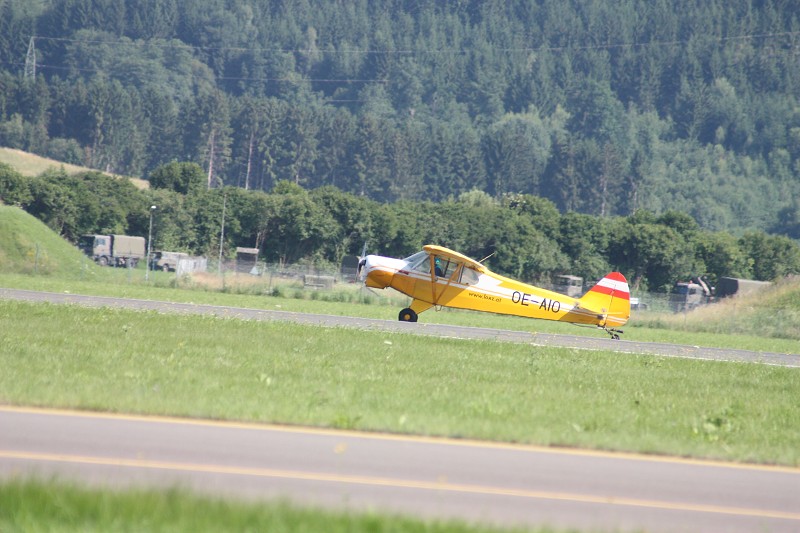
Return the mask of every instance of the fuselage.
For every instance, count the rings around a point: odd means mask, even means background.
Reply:
[[[367,286],[378,288],[390,287],[420,302],[436,305],[541,319],[615,327],[624,324],[628,318],[627,314],[621,312],[618,316],[599,306],[588,307],[578,299],[498,275],[481,266],[481,272],[467,264],[453,262],[443,276],[432,275],[428,254],[421,252],[405,259],[396,259],[372,255],[367,257],[364,263]],[[623,296],[627,299],[627,283],[625,283]],[[612,293],[615,289],[613,281],[609,289]],[[623,287],[619,287],[621,296]]]

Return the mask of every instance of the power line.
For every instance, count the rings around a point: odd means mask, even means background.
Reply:
[[[34,78],[37,68],[54,71],[101,72],[105,69],[43,64],[37,63],[34,39],[52,41],[92,45],[169,48],[199,51],[230,51],[262,53],[322,53],[404,55],[443,53],[466,54],[474,50],[469,48],[455,49],[388,49],[382,50],[360,49],[324,49],[240,47],[209,47],[189,45],[176,40],[167,42],[161,41],[137,41],[126,38],[117,40],[83,39],[61,37],[31,36],[25,63],[25,78]],[[495,48],[497,52],[512,53],[530,53],[546,51],[552,52],[594,50],[608,50],[628,48],[641,48],[657,46],[668,47],[688,44],[689,40],[659,41],[584,45],[548,46],[513,48]],[[259,83],[294,83],[339,84],[373,83],[386,84],[391,80],[384,78],[307,78],[285,77],[252,77],[218,76],[215,80]],[[720,42],[787,37],[800,37],[800,31],[750,34],[725,37],[712,37],[712,40]],[[13,62],[0,62],[6,64],[17,64]]]
[[[261,81],[268,82],[299,82],[328,83],[344,83],[348,84],[353,83],[387,83],[390,81],[384,78],[378,79],[357,79],[343,78],[339,79],[333,78],[253,78],[223,76],[221,77],[217,77],[218,80],[233,81],[250,81],[257,82]]]
[[[352,83],[350,82],[365,83],[389,83],[389,80],[383,79],[324,79],[304,78],[300,79],[294,78],[251,78],[222,77],[214,79],[220,80],[233,81],[264,82],[290,82],[294,83],[307,82]],[[103,69],[95,69],[70,67],[42,64],[36,64],[37,68],[41,69],[50,70],[68,71],[73,70],[81,72],[97,72],[106,71]],[[344,99],[329,97],[324,97],[325,101],[329,103],[353,103],[364,102],[364,99]],[[14,66],[17,67],[24,64],[19,61],[0,61],[0,65]]]
[[[288,77],[241,77],[223,76],[214,78],[215,80],[234,81],[265,82],[276,82],[299,83],[305,82],[318,83],[344,84],[361,83],[378,83],[385,84],[391,81],[385,78],[368,79],[354,78],[310,78]],[[74,71],[87,73],[106,72],[108,69],[100,68],[90,68],[37,63],[36,68],[53,71]],[[16,61],[0,61],[0,65],[19,66],[23,63]]]
[[[168,41],[139,41],[128,39],[121,40],[81,39],[61,37],[44,37],[40,36],[36,39],[61,42],[103,45],[145,47],[170,48],[203,51],[271,53],[327,54],[400,55],[431,54],[467,54],[473,52],[475,48],[450,48],[435,49],[429,48],[402,49],[312,48],[226,47],[200,46],[187,44],[176,40]],[[690,43],[689,39],[677,40],[615,43],[583,45],[538,46],[509,48],[497,47],[492,48],[495,52],[514,53],[526,53],[546,51],[592,50],[628,48],[665,47],[677,46]],[[783,37],[800,37],[800,31],[787,31],[747,34],[728,36],[705,36],[719,42],[742,40],[771,39]]]

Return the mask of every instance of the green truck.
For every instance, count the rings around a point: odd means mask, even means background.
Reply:
[[[94,234],[81,236],[77,246],[89,257],[93,259],[98,265],[135,268],[139,260],[145,259],[146,253],[145,246],[146,242],[143,237],[120,235],[101,235]]]
[[[676,282],[669,296],[669,301],[670,307],[673,312],[679,312],[690,311],[699,306],[707,304],[712,302],[714,297],[712,290],[705,281],[698,277],[689,280]]]
[[[750,294],[769,288],[772,284],[771,282],[729,277],[720,277],[715,287],[710,287],[701,277],[695,277],[688,281],[680,281],[675,284],[669,296],[670,307],[675,312],[689,311],[699,306],[718,301],[725,298]]]
[[[165,272],[173,272],[177,271],[180,261],[190,258],[189,254],[181,252],[159,251],[152,254],[151,261],[151,270],[161,270]]]
[[[728,277],[721,277],[716,286],[715,295],[718,299],[738,295],[745,295],[761,291],[772,286],[772,282]]]

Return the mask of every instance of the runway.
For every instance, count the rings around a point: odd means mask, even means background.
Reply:
[[[597,531],[700,532],[795,532],[800,530],[800,473],[799,469],[697,461],[645,456],[462,441],[171,418],[144,417],[0,406],[0,477],[32,475],[82,481],[97,486],[126,487],[185,487],[207,494],[259,500],[283,497],[300,504],[337,509],[399,513],[430,519],[458,519],[505,526],[549,526]]]
[[[675,344],[618,340],[602,337],[554,334],[425,323],[414,323],[353,317],[210,305],[46,292],[0,288],[0,299],[6,299],[80,305],[91,307],[111,307],[135,310],[208,315],[246,320],[286,321],[322,327],[340,327],[421,335],[506,342],[528,343],[532,345],[613,351],[708,360],[758,363],[791,367],[800,367],[800,354],[786,354],[743,350],[727,348],[712,348]]]

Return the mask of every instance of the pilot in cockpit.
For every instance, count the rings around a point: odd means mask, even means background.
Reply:
[[[444,273],[441,264],[441,259],[437,257],[435,259],[435,275],[438,277],[443,277]]]

